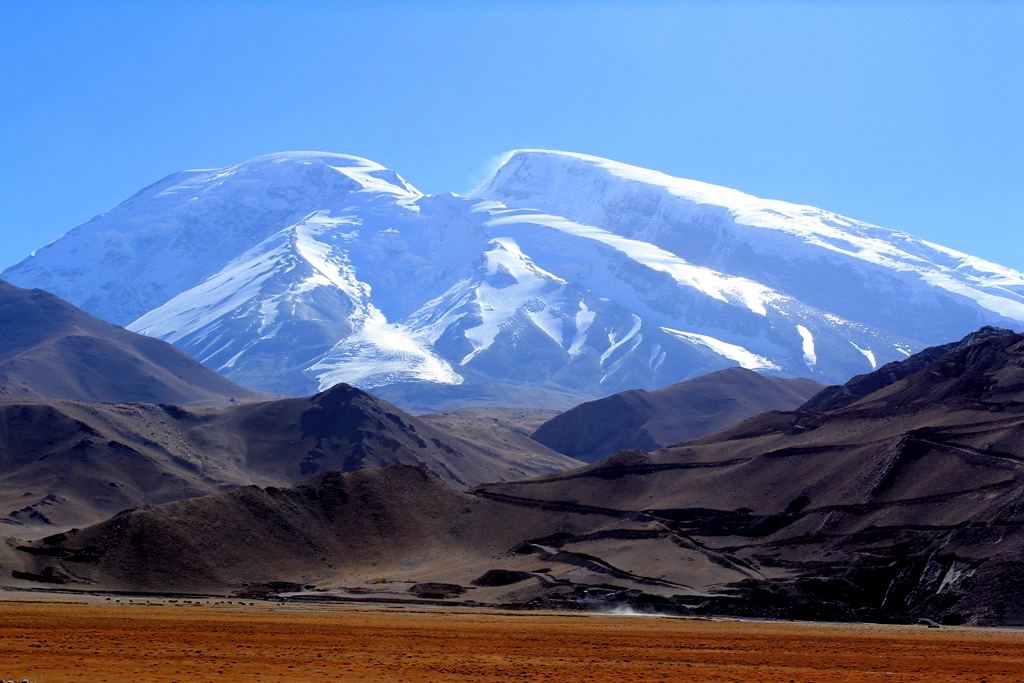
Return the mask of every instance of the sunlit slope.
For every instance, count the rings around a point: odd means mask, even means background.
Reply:
[[[3,274],[18,285],[46,288],[101,317],[173,343],[235,381],[254,389],[306,395],[343,381],[424,408],[459,405],[460,401],[499,403],[505,390],[524,404],[557,407],[630,389],[656,389],[722,368],[741,367],[772,375],[837,383],[989,323],[1019,329],[1024,318],[1020,273],[890,231],[808,207],[754,198],[739,192],[580,155],[522,150],[470,197],[422,194],[391,170],[358,157],[312,152],[272,154],[224,169],[173,174],[45,247]]]

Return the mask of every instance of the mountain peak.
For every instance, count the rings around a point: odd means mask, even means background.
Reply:
[[[587,155],[527,148],[516,152],[472,197],[421,194],[390,169],[356,156],[305,151],[270,154],[223,169],[182,172],[168,177],[49,245],[3,274],[17,285],[44,288],[104,319],[171,342],[243,385],[279,394],[307,394],[343,382],[375,391],[411,383],[436,396],[500,395],[491,386],[571,393],[580,402],[628,389],[654,389],[737,364],[777,375],[840,383],[987,324],[1019,330],[1024,322],[1024,275],[908,236],[810,207],[780,202]]]
[[[878,325],[913,339],[936,345],[988,323],[1019,329],[1024,319],[1024,273],[894,231],[809,206],[762,198],[734,190],[592,156],[557,151],[524,149],[515,151],[487,182],[474,191],[474,196],[495,200],[511,208],[538,210],[628,238],[644,241],[684,258],[687,262],[754,280],[815,307],[845,318]],[[891,303],[891,291],[917,291],[927,298],[940,292],[955,303],[953,310],[936,307],[933,315],[910,319]],[[959,320],[954,334],[937,321],[951,314]],[[867,287],[866,296],[848,297],[849,286]],[[965,309],[986,311],[980,316]]]
[[[512,152],[491,178],[472,194],[476,196],[492,198],[497,194],[509,193],[520,181],[536,182],[538,178],[556,182],[559,176],[570,175],[578,179],[588,174],[590,183],[601,184],[611,180],[620,180],[662,188],[676,196],[708,204],[739,205],[766,201],[735,189],[669,175],[665,173],[596,156],[572,152],[538,149],[519,149]]]
[[[408,183],[396,172],[376,162],[360,157],[337,153],[310,151],[287,151],[258,156],[240,164],[224,169],[189,171],[189,173],[213,173],[217,174],[234,173],[258,174],[266,176],[283,175],[288,172],[281,169],[292,168],[303,170],[302,167],[326,167],[356,182],[363,190],[422,196],[421,192]]]
[[[393,171],[371,161],[353,156],[316,152],[285,152],[258,157],[223,169],[181,171],[154,183],[119,205],[68,232],[2,274],[15,284],[43,288],[99,317],[125,326],[184,291],[200,284],[231,261],[286,228],[295,225],[315,212],[357,213],[376,203],[407,206],[424,196]],[[55,263],[81,263],[80,267],[54,268]]]

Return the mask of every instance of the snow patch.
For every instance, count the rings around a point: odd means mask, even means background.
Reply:
[[[804,325],[797,325],[797,330],[802,340],[803,359],[805,363],[809,368],[817,364],[817,357],[815,351],[814,339],[812,334]]]
[[[596,316],[595,312],[590,310],[582,300],[579,304],[579,309],[575,317],[576,332],[568,350],[569,354],[574,357],[579,354],[582,347],[586,340],[586,336]]]
[[[131,331],[175,343],[196,331],[215,324],[220,319],[231,316],[247,304],[260,298],[264,283],[284,270],[293,237],[292,231],[286,229],[277,233],[267,240],[228,263],[223,269],[196,287],[180,294],[126,326]]]
[[[514,239],[507,237],[491,240],[489,250],[484,253],[485,261],[484,271],[489,277],[501,273],[506,275],[505,286],[496,287],[483,280],[476,285],[472,297],[481,320],[480,324],[463,331],[466,337],[474,349],[462,359],[460,364],[465,365],[482,352],[490,347],[503,327],[519,310],[557,343],[561,346],[563,342],[562,323],[561,318],[550,310],[546,299],[567,283],[563,280],[538,267],[522,252]]]
[[[608,340],[610,345],[600,357],[600,364],[603,366],[606,361],[617,349],[637,335],[642,325],[642,321],[637,315],[633,314],[632,317],[634,322],[632,327],[628,333],[620,339],[617,339],[614,331],[608,333]]]
[[[725,342],[714,337],[695,333],[686,332],[662,326],[662,330],[679,339],[703,346],[724,357],[735,362],[741,367],[752,370],[768,370],[779,371],[780,367],[765,357],[753,353],[741,346]]]
[[[488,223],[493,229],[524,223],[531,223],[555,229],[568,234],[602,243],[625,255],[634,261],[654,270],[669,274],[679,285],[695,289],[705,295],[726,303],[741,306],[762,316],[767,316],[765,304],[777,299],[778,295],[771,289],[753,281],[738,277],[724,275],[711,269],[692,265],[672,253],[648,243],[626,238],[603,229],[579,223],[557,216],[533,212],[512,212],[507,216],[494,211],[495,216]]]
[[[384,315],[371,304],[367,304],[366,309],[351,317],[355,331],[336,345],[319,361],[308,369],[319,380],[319,392],[342,382],[367,390],[398,382],[418,380],[441,384],[458,385],[464,381],[462,376],[455,372],[447,362],[431,352],[402,325],[388,323]]]
[[[872,369],[877,369],[877,364],[875,356],[872,350],[868,349],[861,349],[858,345],[851,341],[850,344],[862,354],[864,355],[871,365]]]

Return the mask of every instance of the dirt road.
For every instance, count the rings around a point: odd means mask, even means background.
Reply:
[[[494,681],[685,681],[817,683],[844,681],[987,681],[1024,681],[1024,633],[942,628],[753,623],[634,617],[438,612],[263,605],[162,603],[123,599],[88,603],[0,601],[0,679],[29,679],[39,683],[156,681],[401,681],[405,682]]]

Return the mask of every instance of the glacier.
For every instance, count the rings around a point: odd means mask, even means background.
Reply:
[[[51,243],[0,275],[18,286],[44,288],[96,315],[134,331],[167,340],[242,385],[277,394],[302,396],[344,382],[373,391],[413,411],[509,400],[557,408],[629,388],[653,389],[737,364],[767,374],[840,382],[931,345],[960,337],[986,323],[1020,330],[1024,321],[1024,276],[1013,270],[890,230],[810,207],[777,201],[581,154],[520,149],[470,195],[424,195],[393,170],[359,157],[315,152],[272,153],[225,169],[186,171],[165,178]]]
[[[738,191],[586,155],[542,150],[522,150],[512,153],[504,165],[472,194],[500,201],[508,206],[540,210],[651,244],[686,259],[690,263],[759,282],[817,308],[933,345],[954,338],[950,331],[974,329],[987,322],[1012,327],[1024,321],[1024,275],[1011,269],[919,239],[905,233],[875,226],[813,207],[757,198]]]

